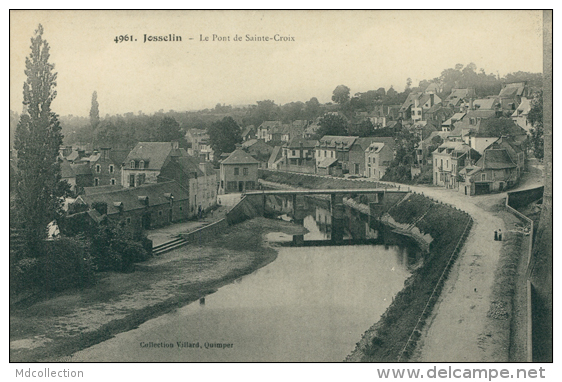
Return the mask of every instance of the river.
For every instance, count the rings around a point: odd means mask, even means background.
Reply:
[[[176,311],[148,321],[133,330],[119,334],[111,339],[76,353],[71,361],[122,362],[132,361],[141,362],[268,361],[341,361],[352,351],[364,332],[379,319],[410,274],[408,266],[410,256],[408,248],[391,245],[363,245],[347,246],[332,245],[303,247],[278,247],[278,258],[264,267],[223,287],[203,300],[184,306]],[[329,223],[324,211],[317,211],[304,218],[304,225],[311,231],[305,239],[315,240],[329,238]],[[267,236],[270,241],[291,240],[282,234],[272,233]]]

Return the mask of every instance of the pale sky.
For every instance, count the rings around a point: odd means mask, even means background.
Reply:
[[[93,91],[97,91],[101,116],[142,111],[148,115],[162,109],[180,111],[213,108],[217,103],[234,104],[253,104],[259,100],[270,99],[280,104],[317,97],[320,102],[329,102],[334,88],[341,83],[350,87],[352,94],[392,85],[401,92],[410,76],[415,87],[420,80],[438,77],[443,69],[473,62],[481,69],[502,75],[517,71],[542,72],[542,11],[501,11],[10,11],[10,109],[21,112],[25,57],[29,54],[30,39],[40,22],[45,29],[44,37],[51,45],[51,59],[58,73],[57,96],[52,106],[58,114],[88,116]],[[295,42],[245,42],[247,36],[291,36]],[[182,42],[143,42],[145,34],[153,36],[181,35]],[[200,34],[212,40],[213,34],[231,37],[229,42],[200,42]],[[114,43],[116,35],[134,35],[136,42]],[[233,41],[235,35],[242,36],[244,41]]]

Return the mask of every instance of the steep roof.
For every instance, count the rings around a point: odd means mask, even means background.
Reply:
[[[160,170],[170,156],[178,156],[187,155],[183,149],[173,149],[172,142],[139,142],[127,156],[126,158],[126,162],[133,160],[143,160],[149,163],[147,169]]]
[[[357,138],[360,138],[357,136],[338,136],[326,135],[321,138],[316,146],[323,147],[336,147],[349,150]]]
[[[241,149],[237,149],[229,155],[226,159],[221,162],[221,164],[259,164],[260,162],[255,159],[249,154],[243,150]]]
[[[241,135],[244,137],[251,134],[253,132],[255,135],[255,130],[256,130],[254,125],[249,125],[245,127]]]
[[[273,150],[268,161],[268,163],[272,163],[271,164],[275,163],[278,159],[282,157],[282,146],[275,146],[273,149]]]
[[[515,163],[511,160],[506,149],[486,149],[483,154],[481,158],[477,161],[476,165],[483,168],[484,170],[489,169],[500,169],[513,168],[517,167]]]
[[[125,149],[113,149],[109,151],[109,157],[115,164],[120,165],[124,163],[130,151]]]
[[[91,169],[88,163],[79,163],[77,164],[71,164],[70,166],[75,176],[76,175],[91,175],[92,173]]]
[[[302,142],[302,147],[305,148],[314,148],[316,145],[317,141],[315,140],[309,140],[302,137],[295,137],[290,140],[290,141],[287,146],[289,148],[300,148]]]
[[[392,149],[394,149],[395,143],[394,138],[392,137],[363,137],[357,139],[354,144],[358,144],[362,151],[365,151],[373,142],[383,143],[387,145]]]
[[[281,126],[282,122],[280,121],[265,121],[258,127],[262,129],[267,129],[279,126]]]
[[[169,196],[171,193],[174,197],[174,201],[189,200],[189,193],[175,181],[142,185],[138,187],[126,188],[121,190],[98,193],[87,195],[80,195],[77,199],[81,200],[85,203],[91,206],[96,202],[105,202],[107,205],[107,215],[121,212],[117,205],[122,202],[123,211],[128,211],[138,209],[144,209],[145,205],[139,201],[139,197],[148,197],[149,205],[167,205],[171,202]]]
[[[449,95],[445,100],[445,105],[451,104],[455,106],[457,106],[461,100],[463,100],[467,98],[474,97],[475,94],[473,89],[462,89],[454,88]]]
[[[90,195],[94,194],[105,193],[113,191],[116,191],[124,189],[124,187],[120,185],[103,185],[105,186],[85,187],[83,188],[85,196],[86,195]]]
[[[319,168],[327,168],[337,163],[338,159],[334,158],[325,158],[325,159],[321,161],[318,165]]]
[[[379,153],[385,145],[384,143],[376,142],[372,142],[365,151],[368,152],[370,152]]]
[[[474,108],[476,108],[480,110],[490,110],[494,109],[494,105],[499,102],[498,101],[498,100],[495,96],[494,98],[478,99],[474,100],[473,103]]]

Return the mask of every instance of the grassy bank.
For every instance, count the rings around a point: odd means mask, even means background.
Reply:
[[[119,333],[133,329],[145,321],[174,310],[215,291],[220,287],[267,264],[276,258],[276,251],[268,246],[263,237],[267,232],[280,231],[290,234],[302,234],[302,228],[286,222],[257,218],[229,228],[214,241],[200,245],[189,245],[155,258],[142,264],[138,271],[127,274],[107,272],[96,286],[79,291],[67,291],[33,303],[12,306],[10,310],[10,362],[23,362],[63,360],[75,352],[108,339]]]
[[[433,239],[430,248],[430,253],[423,266],[417,269],[405,283],[404,289],[397,294],[393,302],[377,323],[367,331],[349,360],[372,362],[392,362],[396,361],[409,340],[414,328],[419,329],[418,320],[423,325],[439,295],[443,283],[442,274],[447,274],[450,265],[449,260],[462,236],[470,218],[467,214],[445,205],[433,202],[419,195],[411,195],[411,201],[407,200],[389,211],[390,216],[405,223],[415,223],[422,233],[429,233]],[[423,199],[423,208],[412,208],[419,198]],[[402,356],[402,361],[407,360],[410,354],[408,349]],[[412,340],[416,340],[419,333],[414,333]]]

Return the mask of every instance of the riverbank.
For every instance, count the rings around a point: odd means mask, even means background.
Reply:
[[[147,320],[175,310],[213,292],[238,278],[254,271],[275,260],[277,251],[266,242],[265,235],[270,232],[282,232],[288,234],[303,234],[303,227],[286,222],[261,218],[256,218],[228,228],[213,241],[200,245],[188,245],[142,263],[139,271],[127,274],[110,272],[101,275],[97,285],[81,291],[66,291],[34,303],[17,305],[10,308],[10,362],[67,361],[73,353],[108,339],[119,333],[133,329]]]

